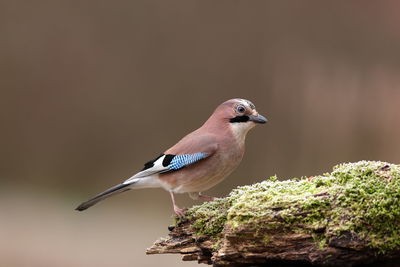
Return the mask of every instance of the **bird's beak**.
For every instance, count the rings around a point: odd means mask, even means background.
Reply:
[[[268,120],[263,116],[259,114],[258,115],[254,116],[256,115],[251,115],[249,116],[249,120],[254,122],[257,123],[263,124],[267,122]]]

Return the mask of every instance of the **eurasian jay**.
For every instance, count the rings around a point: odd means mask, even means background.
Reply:
[[[174,193],[189,193],[190,197],[194,199],[213,200],[214,198],[201,194],[205,191],[219,183],[233,171],[241,163],[245,148],[245,139],[247,132],[257,124],[266,123],[267,119],[257,112],[253,103],[244,99],[231,99],[219,105],[207,121],[201,127],[184,137],[176,144],[154,159],[146,163],[143,169],[125,181],[99,194],[78,206],[76,210],[83,211],[100,201],[113,195],[133,189],[162,187],[170,193],[172,200],[174,212],[180,217],[184,217],[184,211],[175,204]]]

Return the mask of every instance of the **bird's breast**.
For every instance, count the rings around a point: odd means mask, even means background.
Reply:
[[[203,160],[188,166],[178,171],[159,175],[159,179],[161,183],[166,190],[178,193],[197,192],[201,192],[209,189],[219,183],[231,173],[239,164],[243,158],[244,150],[244,146],[235,144],[225,144],[221,143],[218,150],[211,156]]]

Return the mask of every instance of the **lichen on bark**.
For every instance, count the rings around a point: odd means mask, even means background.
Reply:
[[[352,256],[355,264],[364,263],[383,258],[395,258],[400,249],[400,166],[384,162],[370,161],[362,161],[354,163],[346,163],[335,166],[332,172],[317,176],[297,178],[281,181],[275,176],[256,184],[239,187],[231,192],[228,197],[193,207],[187,211],[185,220],[177,220],[177,228],[185,225],[188,236],[194,240],[207,240],[207,246],[202,248],[199,242],[200,252],[195,252],[205,261],[204,253],[210,256],[207,262],[217,266],[232,262],[225,257],[227,252],[235,254],[237,264],[251,264],[251,256],[258,262],[273,260],[296,261],[330,265],[338,263],[349,264],[349,260]]]

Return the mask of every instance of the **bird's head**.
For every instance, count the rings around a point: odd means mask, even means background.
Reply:
[[[211,118],[217,120],[219,125],[224,125],[229,127],[232,131],[234,135],[240,138],[244,138],[248,131],[252,128],[258,124],[263,124],[267,122],[266,118],[258,113],[256,109],[254,104],[250,101],[244,99],[236,98],[227,101],[218,106],[214,112]]]

